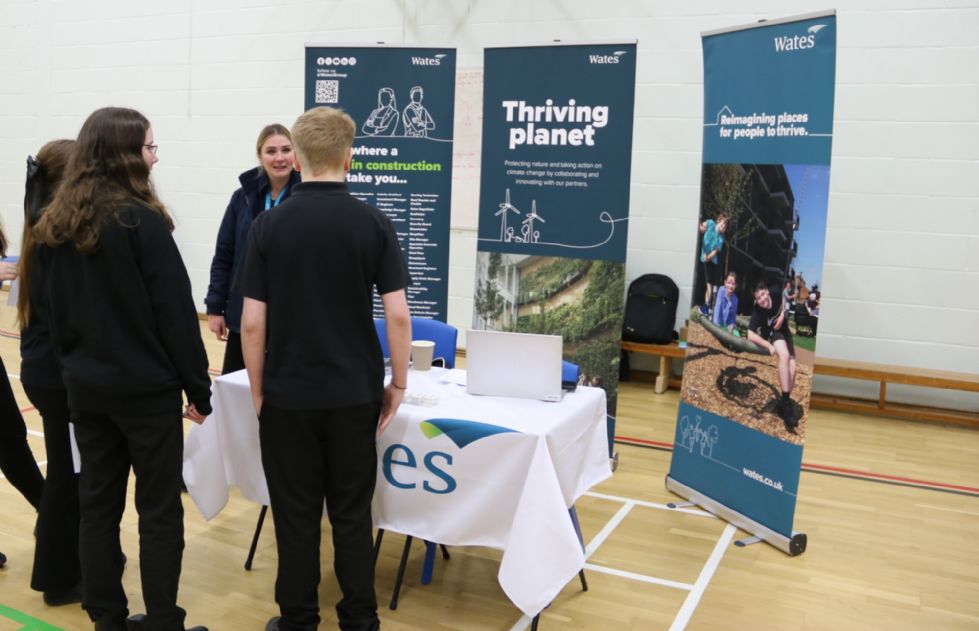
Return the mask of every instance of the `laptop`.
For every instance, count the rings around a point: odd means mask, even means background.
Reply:
[[[563,338],[558,335],[545,335],[478,330],[468,330],[466,337],[466,372],[467,390],[468,394],[524,398],[548,401],[560,401],[562,397],[562,364]]]

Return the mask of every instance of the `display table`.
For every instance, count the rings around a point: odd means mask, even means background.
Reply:
[[[481,545],[503,550],[498,579],[506,595],[530,617],[544,608],[584,565],[584,554],[567,511],[582,493],[611,475],[607,451],[606,400],[602,389],[581,387],[557,403],[468,395],[460,384],[439,382],[441,378],[459,376],[459,371],[432,370],[427,372],[409,372],[408,393],[414,397],[429,395],[438,400],[431,406],[404,404],[378,442],[378,475],[373,506],[375,526],[447,545]],[[262,505],[270,503],[262,469],[257,423],[244,370],[217,378],[212,388],[213,413],[202,425],[192,426],[185,445],[184,478],[191,496],[207,520],[218,514],[227,502],[229,486],[237,486],[245,497]]]

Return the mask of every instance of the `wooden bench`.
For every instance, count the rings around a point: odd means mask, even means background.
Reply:
[[[897,403],[887,401],[887,383],[973,392],[979,392],[979,375],[974,374],[916,368],[847,360],[832,359],[817,357],[815,361],[814,374],[819,375],[865,380],[879,383],[878,397],[876,401],[871,400],[815,393],[811,394],[811,406],[825,408],[919,420],[943,422],[964,425],[979,426],[979,413]]]
[[[661,395],[671,384],[679,388],[680,379],[672,379],[672,359],[684,357],[686,349],[680,347],[676,341],[669,344],[650,344],[625,341],[621,341],[621,347],[623,351],[635,352],[660,357],[659,371],[655,379],[654,392]]]

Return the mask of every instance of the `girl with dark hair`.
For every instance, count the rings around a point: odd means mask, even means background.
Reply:
[[[41,247],[34,252],[40,299],[34,307],[49,326],[51,341],[59,360],[82,463],[79,490],[81,517],[79,542],[83,583],[83,605],[99,631],[127,629],[128,603],[121,581],[124,562],[119,540],[119,524],[124,510],[130,466],[136,476],[135,503],[139,518],[141,579],[147,612],[141,623],[147,630],[183,630],[185,613],[176,603],[183,549],[183,509],[180,496],[183,442],[181,418],[182,392],[189,402],[184,415],[198,423],[211,411],[206,358],[187,272],[172,236],[173,223],[149,181],[150,170],[157,161],[153,132],[147,119],[137,111],[121,108],[103,108],[92,113],[82,126],[60,188],[34,228],[33,235]]]
[[[29,156],[25,192],[25,219],[22,245],[20,287],[18,295],[18,321],[21,327],[21,382],[30,401],[41,414],[47,459],[46,476],[38,514],[34,562],[31,587],[43,593],[44,602],[51,607],[81,602],[81,574],[78,550],[78,478],[75,472],[70,437],[68,400],[52,345],[48,328],[39,308],[31,308],[40,302],[40,280],[34,273],[34,243],[33,230],[45,207],[49,205],[60,182],[74,146],[73,140],[57,140],[44,144],[35,159]]]
[[[269,124],[261,130],[256,145],[259,166],[243,172],[239,177],[241,185],[233,194],[225,212],[219,231],[210,273],[210,283],[205,301],[209,330],[220,340],[227,342],[222,370],[222,374],[244,369],[241,346],[240,330],[243,298],[230,288],[244,253],[248,232],[254,218],[264,211],[276,206],[287,198],[296,184],[300,183],[300,177],[294,166],[292,138],[288,129],[280,124]]]

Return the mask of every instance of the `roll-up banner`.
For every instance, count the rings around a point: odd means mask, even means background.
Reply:
[[[637,44],[633,43],[563,44],[485,49],[483,124],[474,321],[473,328],[563,335],[565,359],[579,365],[579,383],[604,387],[608,396],[610,455],[618,377],[628,220]]]
[[[406,292],[412,315],[446,321],[447,311],[453,124],[455,92],[456,49],[447,48],[418,48],[375,46],[334,46],[306,45],[305,109],[321,106],[342,107],[357,124],[353,161],[346,181],[353,195],[388,214],[396,228],[412,281]],[[375,300],[375,313],[379,313],[379,301]]]
[[[833,121],[836,42],[836,12],[826,12],[704,33],[704,143],[693,294],[675,445],[666,487],[793,556],[806,550],[806,535],[792,529],[808,415],[819,315]]]

